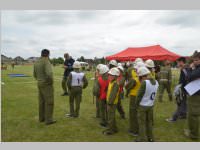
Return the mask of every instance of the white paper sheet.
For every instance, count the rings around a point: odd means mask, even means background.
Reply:
[[[189,83],[184,87],[190,96],[194,94],[198,91],[200,90],[200,79],[196,79],[198,80],[195,80]]]

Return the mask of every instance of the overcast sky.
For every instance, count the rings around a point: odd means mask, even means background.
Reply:
[[[103,10],[85,11],[87,10],[79,11],[70,10],[62,11],[2,11],[1,18],[1,34],[2,38],[1,45],[1,53],[7,56],[12,57],[21,56],[25,58],[33,56],[39,57],[42,49],[46,48],[51,50],[51,57],[62,57],[63,53],[67,52],[75,58],[82,56],[86,58],[90,58],[107,56],[116,53],[129,47],[141,47],[159,44],[171,51],[183,55],[191,55],[196,49],[200,50],[200,11],[162,11],[126,10]]]

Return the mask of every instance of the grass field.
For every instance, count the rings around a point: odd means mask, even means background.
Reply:
[[[128,105],[129,101],[127,98],[122,101],[126,114],[127,120],[121,120],[119,115],[117,112],[117,125],[120,131],[116,134],[111,136],[106,136],[102,134],[103,129],[99,126],[99,120],[95,118],[95,105],[92,101],[92,89],[93,81],[91,80],[93,73],[89,72],[86,73],[90,85],[83,91],[83,99],[81,104],[80,117],[75,119],[69,118],[65,118],[65,113],[69,112],[69,97],[64,97],[60,96],[62,93],[61,82],[63,69],[59,66],[54,67],[54,74],[55,80],[54,84],[55,92],[55,102],[54,117],[57,121],[56,124],[48,126],[38,122],[38,107],[37,86],[36,82],[32,76],[32,66],[16,66],[13,72],[10,68],[2,71],[2,81],[6,84],[1,85],[2,95],[2,132],[1,130],[2,137],[2,141],[40,141],[81,142],[94,142],[92,141],[101,142],[130,142],[136,139],[127,133],[129,124],[128,119]],[[164,142],[173,141],[192,141],[184,136],[183,130],[186,125],[185,120],[179,120],[175,123],[169,123],[164,120],[169,117],[175,110],[176,107],[175,102],[169,102],[165,93],[163,103],[156,102],[154,112],[154,132],[155,140]],[[31,77],[16,78],[8,77],[8,73],[23,73],[28,75]],[[176,77],[173,81],[177,82],[177,74]]]

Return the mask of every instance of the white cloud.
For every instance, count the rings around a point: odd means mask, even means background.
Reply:
[[[200,18],[196,16],[200,13],[200,11],[153,11],[135,10],[131,11],[126,10],[122,11],[118,10],[108,11],[74,11],[2,11],[2,53],[12,57],[21,56],[27,58],[31,56],[39,56],[42,49],[47,48],[51,50],[51,57],[58,57],[63,56],[63,53],[68,52],[74,57],[77,58],[81,56],[88,58],[101,57],[113,54],[128,47],[142,46],[146,46],[155,44],[159,44],[172,51],[182,55],[188,55],[192,54],[194,50],[200,47],[199,38],[200,40],[200,27],[193,24],[200,24]],[[188,22],[187,17],[190,17]]]

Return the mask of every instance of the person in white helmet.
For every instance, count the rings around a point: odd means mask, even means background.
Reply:
[[[136,58],[135,61],[135,63],[141,62],[144,63],[143,59],[141,58]]]
[[[152,78],[156,79],[155,68],[154,70],[155,66],[154,61],[150,59],[149,59],[145,61],[145,65],[150,71],[151,72],[150,75]]]
[[[116,60],[111,60],[109,63],[109,69],[116,67],[118,67],[118,64]]]
[[[94,90],[98,88],[98,79],[100,75],[100,73],[99,73],[102,66],[105,66],[102,64],[98,64],[96,68],[96,70],[94,76],[93,92],[93,102],[94,104],[94,100],[95,98],[96,106],[96,118],[100,118],[100,107],[99,109],[100,105],[99,107],[99,101],[98,96],[99,98],[98,91]]]
[[[117,81],[119,85],[120,88],[119,91],[120,89],[119,93],[120,91],[119,95],[118,104],[117,105],[117,109],[122,119],[125,119],[125,112],[122,106],[121,99],[123,99],[124,92],[123,88],[125,83],[124,68],[122,66],[118,66],[118,68],[120,72],[120,74],[118,78],[117,77]]]
[[[118,132],[117,125],[116,127],[115,112],[117,107],[119,92],[119,86],[117,82],[117,79],[120,74],[120,72],[116,67],[109,70],[111,71],[108,72],[109,76],[109,81],[110,81],[108,86],[107,97],[106,99],[107,101],[108,120],[108,129],[104,130],[103,133],[103,134],[108,135],[113,134],[117,132]]]
[[[134,67],[136,70],[142,67],[145,67],[145,63],[143,62],[137,62],[135,66]]]
[[[73,69],[75,70],[70,73],[68,81],[67,80],[67,85],[70,92],[70,114],[67,114],[67,117],[79,117],[80,103],[81,103],[82,95],[82,89],[84,89],[88,86],[88,82],[86,77],[84,73],[80,72],[81,65],[80,62],[76,61],[75,61],[73,65]],[[76,105],[74,109],[74,101]]]
[[[135,141],[139,142],[143,142],[147,141],[152,142],[154,141],[153,132],[153,109],[156,95],[158,88],[159,85],[157,81],[151,77],[152,78],[148,78],[148,76],[150,73],[150,72],[147,67],[142,67],[138,69],[138,75],[140,78],[142,82],[138,92],[136,100],[138,115],[139,130],[139,134]]]
[[[94,87],[97,87],[93,90],[95,90],[97,94],[97,98],[98,100],[101,119],[100,124],[100,126],[105,127],[107,126],[107,119],[106,100],[108,85],[109,84],[108,75],[109,68],[105,65],[102,65],[100,69],[99,70],[99,76],[98,76],[96,84],[98,84]]]
[[[129,128],[128,133],[133,136],[137,136],[138,134],[139,127],[138,124],[136,104],[136,98],[138,91],[140,87],[140,82],[139,78],[137,74],[137,71],[138,67],[145,66],[142,62],[139,62],[136,64],[134,65],[129,69],[128,74],[128,81],[126,85],[125,84],[126,92],[126,97],[129,97]],[[138,63],[140,64],[138,65],[137,65]]]

